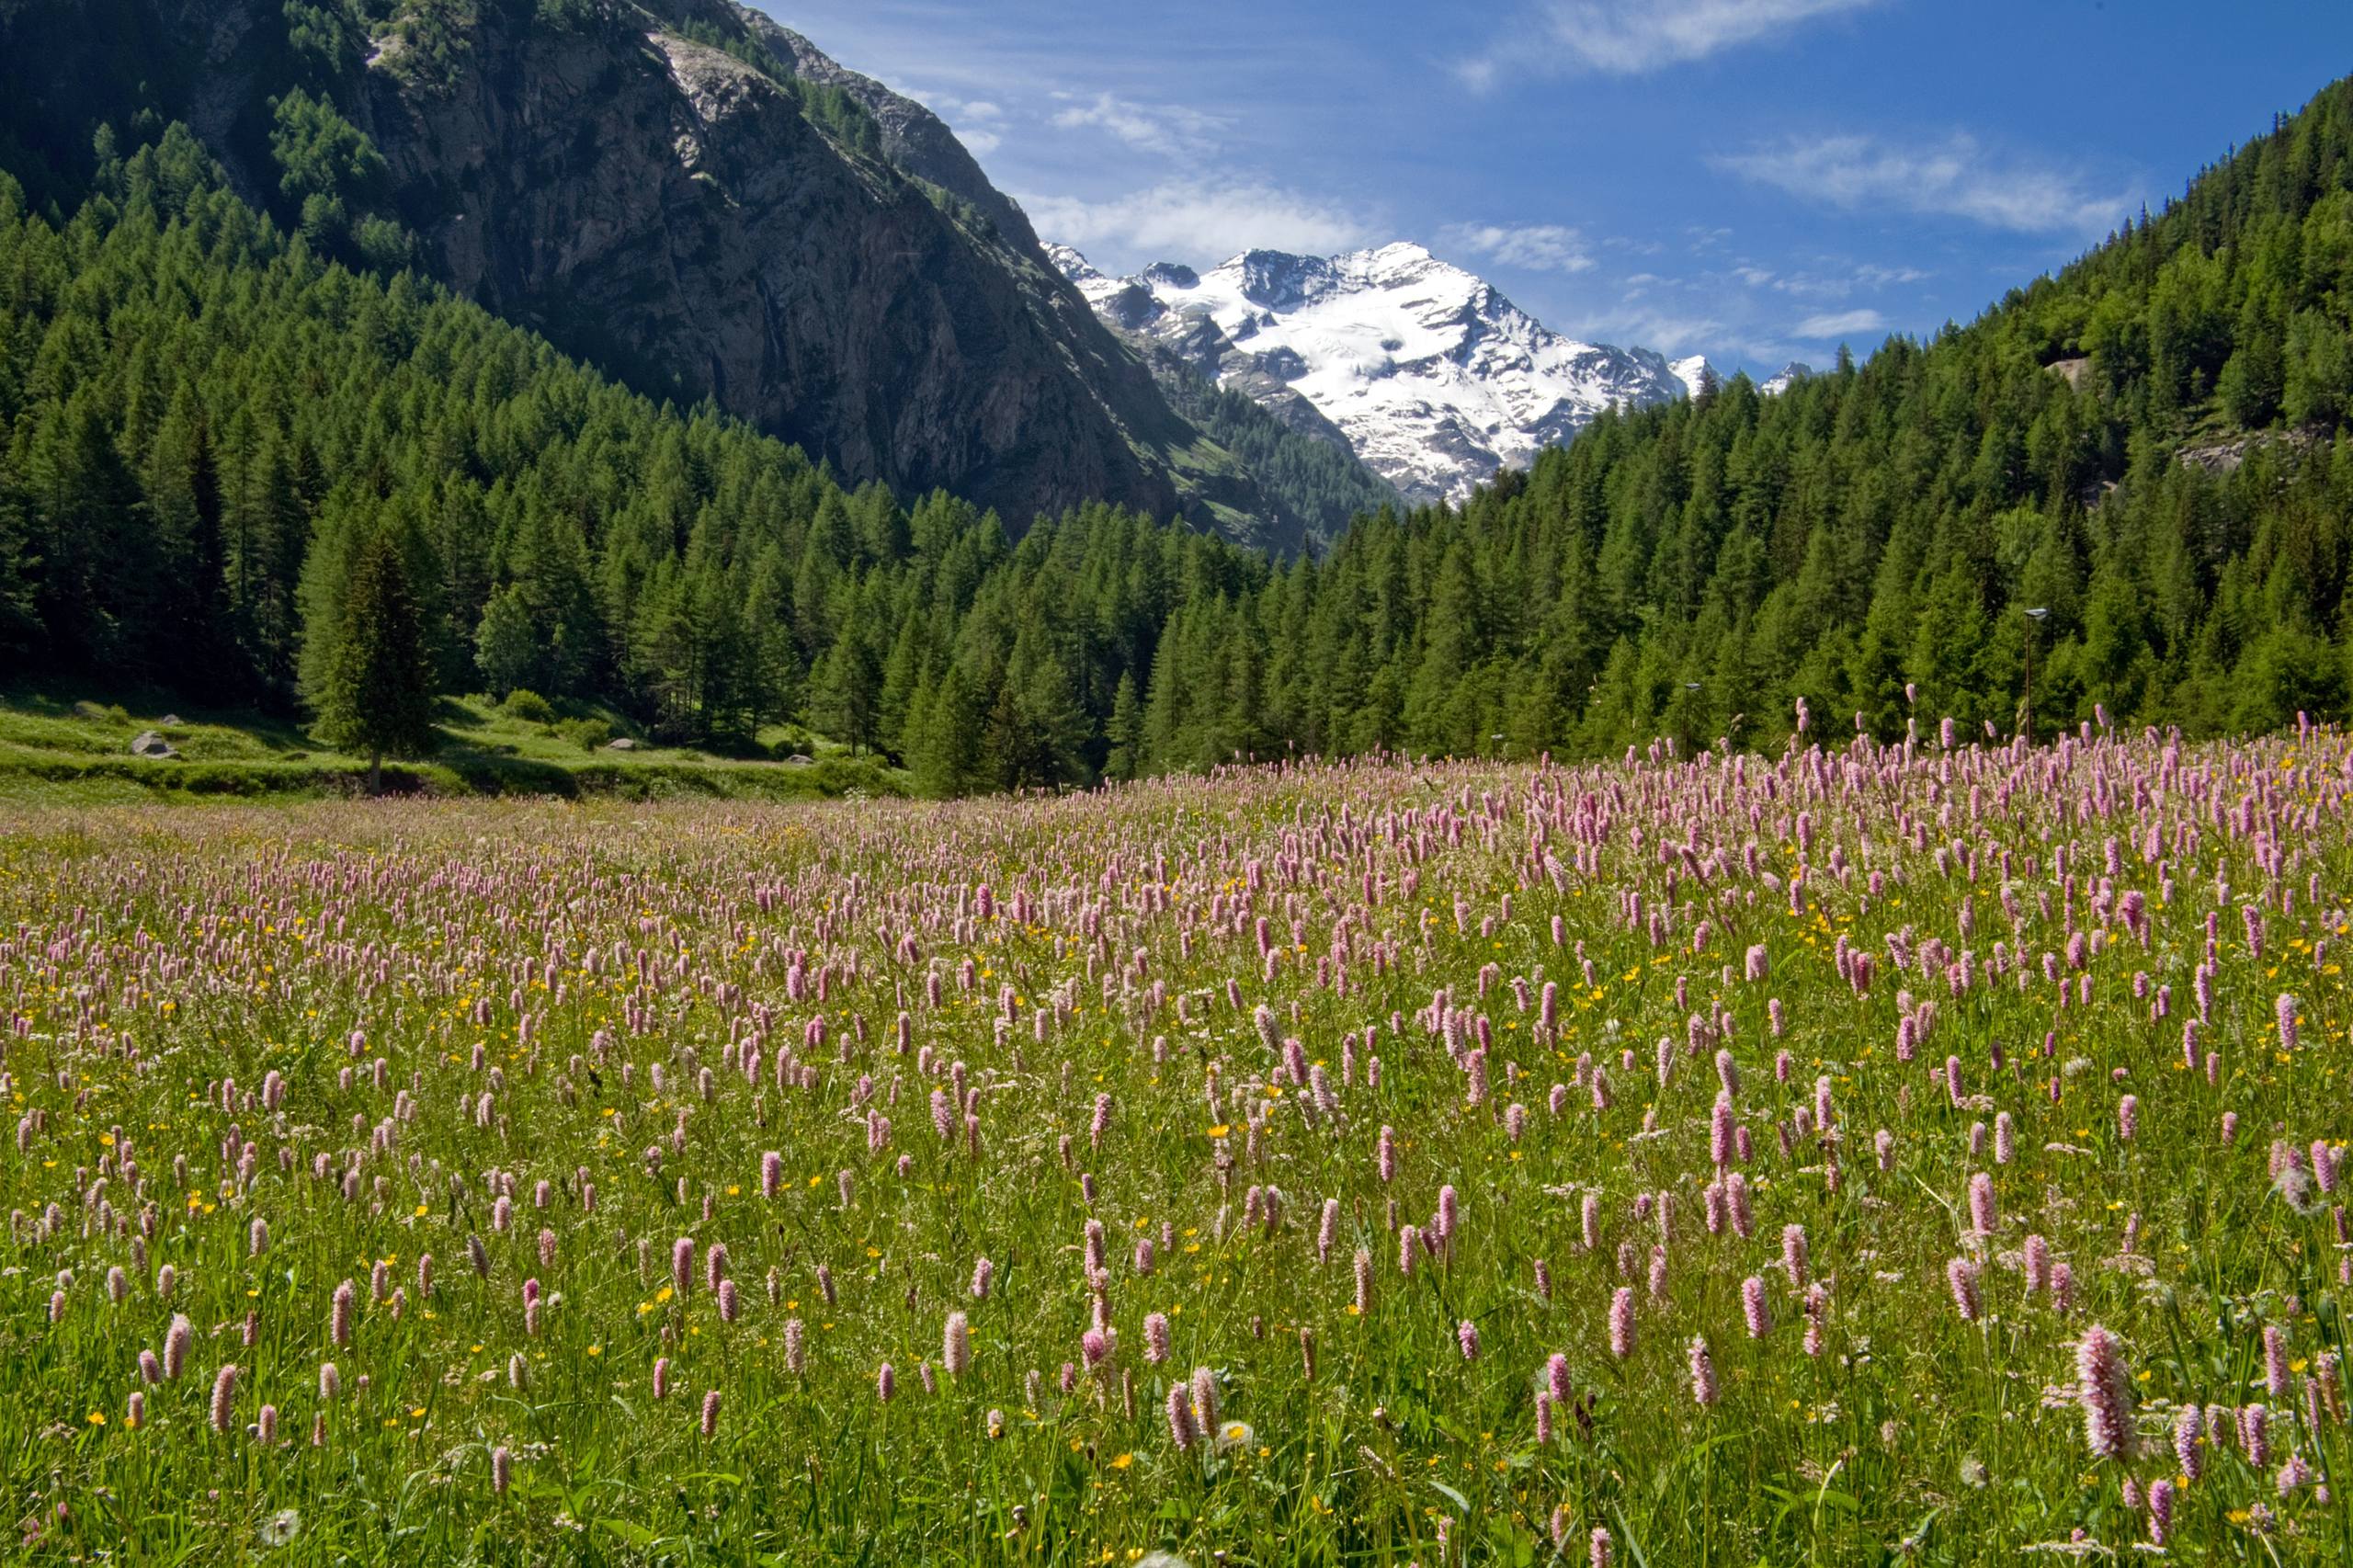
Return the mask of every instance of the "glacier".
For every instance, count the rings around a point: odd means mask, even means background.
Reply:
[[[1651,349],[1585,343],[1552,331],[1484,280],[1410,242],[1402,242],[1328,257],[1250,249],[1205,272],[1161,262],[1128,278],[1108,275],[1070,246],[1048,244],[1048,256],[1110,326],[1175,351],[1202,375],[1250,395],[1298,429],[1335,431],[1412,504],[1459,503],[1501,470],[1526,466],[1543,447],[1562,442],[1609,406],[1639,407],[1691,395],[1709,369],[1700,357],[1670,361]]]

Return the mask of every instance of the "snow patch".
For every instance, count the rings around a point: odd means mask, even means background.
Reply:
[[[1326,258],[1254,249],[1201,275],[1164,262],[1129,278],[1110,278],[1068,245],[1049,245],[1049,256],[1098,312],[1117,325],[1178,347],[1201,372],[1261,399],[1280,389],[1302,396],[1346,434],[1362,460],[1414,502],[1460,501],[1502,468],[1523,466],[1611,405],[1642,406],[1688,395],[1703,359],[1669,362],[1653,351],[1585,343],[1553,333],[1478,277],[1436,258],[1419,244],[1398,243]],[[1140,291],[1161,309],[1140,311]]]

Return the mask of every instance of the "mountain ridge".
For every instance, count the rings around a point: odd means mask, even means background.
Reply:
[[[1181,412],[1134,348],[1109,333],[1045,258],[1026,219],[929,109],[838,63],[803,36],[730,0],[494,0],[458,7],[409,0],[16,0],[0,9],[0,138],[36,200],[77,206],[95,165],[93,132],[176,119],[189,124],[226,170],[232,188],[335,257],[386,274],[412,266],[653,396],[713,404],[800,446],[853,483],[880,480],[904,495],[949,488],[1025,528],[1034,516],[1099,499],[1175,517],[1282,556],[1336,527],[1324,508],[1271,495],[1232,451]]]
[[[1552,331],[1488,282],[1411,241],[1321,257],[1260,248],[1239,253],[1205,273],[1166,261],[1119,278],[1100,271],[1073,246],[1049,244],[1045,252],[1108,324],[1134,341],[1160,344],[1213,381],[1243,391],[1302,432],[1341,440],[1412,504],[1459,502],[1501,470],[1527,466],[1541,449],[1569,437],[1608,406],[1643,407],[1690,394],[1707,366],[1699,356],[1672,362],[1652,350],[1584,343]]]
[[[1290,754],[1608,755],[1654,740],[1772,752],[1825,730],[1939,746],[2055,726],[2177,724],[2191,737],[2346,713],[2353,660],[2353,81],[2199,175],[2181,199],[1926,343],[1899,335],[1770,395],[1737,374],[1710,396],[1600,415],[1574,440],[1451,506],[1372,510],[1325,551],[1280,563],[1156,516],[1089,506],[1019,535],[950,495],[843,488],[803,453],[736,420],[631,391],[429,278],[346,265],[228,189],[212,156],[176,123],[113,150],[74,216],[0,182],[0,655],[9,669],[74,683],[135,677],[290,706],[332,651],[358,551],[409,563],[438,686],[611,706],[656,734],[719,743],[802,715],[836,742],[904,760],[927,792],[1065,784]],[[331,138],[335,127],[297,106],[290,127]]]

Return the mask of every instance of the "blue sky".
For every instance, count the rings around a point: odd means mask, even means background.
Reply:
[[[1109,271],[1165,258],[1205,267],[1251,244],[1317,253],[1409,238],[1484,276],[1558,330],[1768,372],[1792,358],[1825,364],[1842,340],[1864,353],[1890,332],[1927,334],[2096,243],[2126,214],[2179,191],[2188,176],[2353,65],[2353,5],[2325,0],[1549,0],[1449,5],[1383,0],[1193,0],[1182,6],[1104,0],[758,0],[841,61],[927,103],[953,125],[998,185],[1021,201],[1045,238],[1073,242]]]

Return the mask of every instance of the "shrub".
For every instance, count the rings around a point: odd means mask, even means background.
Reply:
[[[503,711],[510,717],[527,722],[551,725],[556,721],[557,715],[551,704],[543,697],[527,687],[517,687],[507,695],[502,705]]]
[[[573,743],[585,751],[593,753],[611,740],[614,733],[613,725],[604,718],[588,717],[563,722],[551,729],[551,733]]]

